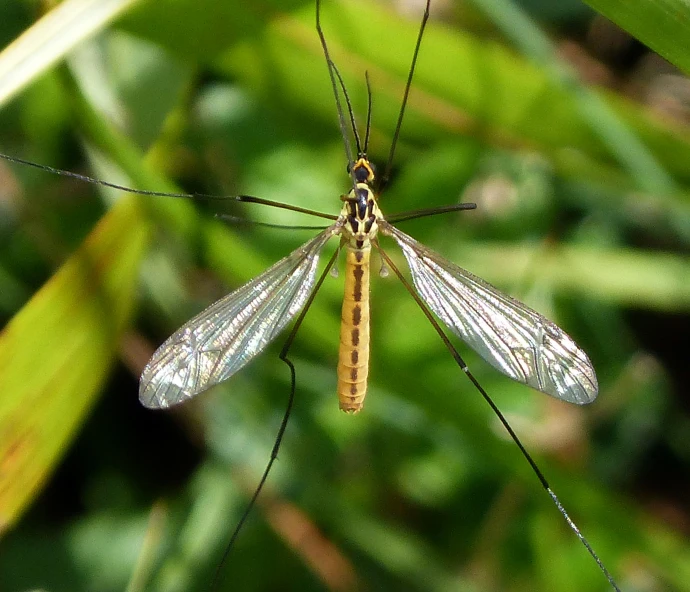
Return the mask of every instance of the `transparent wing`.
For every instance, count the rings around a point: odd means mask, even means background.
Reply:
[[[483,358],[497,369],[508,376],[552,396],[569,402],[581,404],[592,402],[597,397],[598,385],[594,370],[587,356],[566,333],[546,318],[514,299],[502,293],[488,283],[455,265],[387,223],[379,223],[383,233],[392,236],[400,246],[409,265],[415,288],[431,309],[450,329],[470,346]]]
[[[185,324],[160,346],[144,369],[140,382],[139,396],[142,404],[150,408],[163,408],[180,403],[230,377],[264,349],[302,308],[313,289],[319,254],[333,232],[332,226],[284,258],[263,273],[215,303]]]

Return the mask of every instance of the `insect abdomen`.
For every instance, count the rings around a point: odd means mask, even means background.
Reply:
[[[345,291],[342,308],[340,342],[338,369],[338,392],[340,409],[349,413],[354,413],[361,410],[366,393],[369,362],[369,266],[371,246],[366,246],[360,249],[348,246],[346,260]]]

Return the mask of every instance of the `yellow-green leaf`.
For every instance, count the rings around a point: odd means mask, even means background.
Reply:
[[[96,226],[81,246],[19,312],[0,335],[0,489],[0,530],[5,529],[17,520],[68,446],[93,403],[116,355],[120,339],[132,316],[139,264],[145,249],[150,230],[134,199],[120,201]]]

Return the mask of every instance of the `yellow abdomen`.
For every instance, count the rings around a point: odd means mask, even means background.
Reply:
[[[369,362],[369,297],[370,257],[371,247],[367,245],[360,250],[347,245],[345,288],[342,310],[338,370],[338,392],[340,409],[353,414],[361,410],[366,393]]]

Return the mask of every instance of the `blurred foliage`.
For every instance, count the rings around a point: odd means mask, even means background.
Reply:
[[[391,213],[464,201],[477,201],[478,210],[402,223],[403,230],[538,309],[564,327],[590,355],[600,378],[601,396],[587,409],[560,403],[502,377],[463,349],[472,369],[534,455],[561,500],[625,591],[690,590],[688,365],[690,317],[690,138],[687,78],[582,4],[477,0],[474,4],[438,0],[433,5],[395,161],[394,180],[382,197],[382,211]],[[227,383],[170,413],[147,411],[137,401],[137,377],[157,343],[210,302],[247,280],[308,239],[312,232],[220,223],[216,213],[287,225],[314,223],[295,213],[221,200],[133,196],[4,161],[0,166],[0,312],[6,324],[0,347],[0,590],[182,591],[207,589],[226,543],[265,467],[286,402],[290,375],[276,357],[281,340]],[[269,483],[221,573],[224,590],[332,590],[601,591],[611,589],[502,430],[398,281],[373,278],[371,387],[363,413],[348,417],[337,410],[335,372],[342,279],[327,278],[292,347],[298,383],[295,407]],[[226,195],[250,194],[335,214],[348,183],[328,77],[316,35],[312,0],[250,2],[206,0],[141,0],[108,29],[112,13],[89,21],[100,34],[85,43],[83,21],[64,21],[56,35],[74,51],[56,68],[39,75],[0,110],[1,152],[142,189]],[[324,0],[324,29],[358,115],[366,109],[365,70],[375,92],[370,156],[385,163],[421,12],[420,2],[403,15],[390,3]],[[668,36],[668,0],[639,0],[647,22],[619,20],[683,69],[687,40]],[[39,17],[39,4],[9,0],[0,7],[0,38],[9,43]],[[618,1],[589,3],[614,17]],[[56,45],[41,37],[41,51],[60,58]]]

